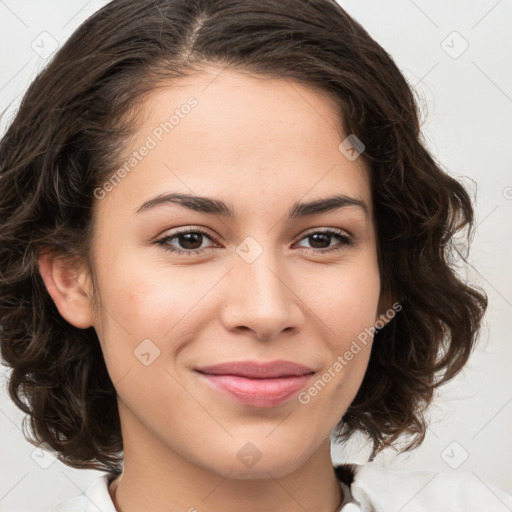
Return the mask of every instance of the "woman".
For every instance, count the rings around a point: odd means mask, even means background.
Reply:
[[[152,1],[114,0],[79,27],[30,87],[0,146],[0,245],[2,357],[13,370],[8,386],[12,399],[30,417],[35,444],[45,443],[70,467],[106,470],[83,495],[56,506],[54,512],[74,510],[150,510],[341,511],[396,510],[410,502],[413,510],[492,510],[496,494],[510,507],[512,498],[496,488],[475,488],[461,477],[428,476],[423,493],[415,496],[426,473],[397,473],[374,464],[333,466],[330,454],[330,432],[343,442],[356,432],[365,433],[375,454],[405,438],[409,450],[420,444],[426,433],[425,411],[436,388],[462,370],[475,344],[487,301],[483,292],[462,282],[450,265],[452,235],[473,226],[473,205],[464,187],[440,169],[421,142],[417,110],[412,91],[388,54],[333,1],[161,0]]]

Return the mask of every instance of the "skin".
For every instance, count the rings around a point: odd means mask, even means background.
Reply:
[[[93,308],[92,274],[86,266],[45,256],[40,259],[40,272],[62,316],[77,328],[95,327],[110,376],[117,390],[125,452],[124,473],[108,487],[116,507],[121,512],[141,510],[256,511],[334,511],[342,495],[332,467],[329,435],[353,399],[363,379],[371,348],[371,341],[306,405],[294,398],[278,406],[265,409],[240,404],[205,385],[193,368],[236,360],[289,360],[312,367],[320,377],[365,329],[373,325],[383,312],[369,177],[361,158],[351,161],[337,148],[343,139],[334,105],[319,92],[294,82],[252,76],[227,69],[208,69],[155,91],[146,100],[136,135],[126,146],[126,155],[141,147],[153,130],[192,95],[199,104],[128,174],[104,198],[95,201],[92,258],[100,307]],[[168,204],[135,213],[143,202],[163,192],[191,193],[221,199],[232,204],[237,216],[225,218]],[[294,202],[325,198],[338,192],[363,200],[369,213],[354,205],[289,221],[284,217]],[[154,242],[188,226],[200,227],[220,241],[200,237],[194,247],[201,247],[204,253],[190,256],[170,253]],[[353,245],[345,246],[334,236],[317,246],[307,235],[330,228],[339,229],[353,238]],[[133,353],[145,338],[159,348],[160,355],[147,367]],[[250,264],[235,251],[247,237],[254,238],[263,252]],[[261,458],[250,468],[237,455],[248,442]],[[186,250],[191,246],[178,237],[167,245]],[[339,251],[321,252],[338,245]]]

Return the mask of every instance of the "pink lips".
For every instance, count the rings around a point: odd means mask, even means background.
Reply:
[[[232,362],[195,369],[209,384],[222,393],[229,396],[246,405],[263,408],[276,406],[286,401],[299,391],[314,374],[314,370],[305,366],[288,361],[279,360],[267,363],[261,363],[250,361]]]

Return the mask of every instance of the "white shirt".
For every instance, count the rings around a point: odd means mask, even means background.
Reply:
[[[430,471],[416,471],[392,470],[374,462],[361,465],[335,465],[344,495],[344,500],[338,512],[492,512],[512,512],[512,495],[484,482],[475,473],[438,473]],[[54,506],[49,512],[117,512],[108,492],[108,483],[114,476],[107,473],[92,482],[84,493]],[[351,472],[354,477],[347,476]]]

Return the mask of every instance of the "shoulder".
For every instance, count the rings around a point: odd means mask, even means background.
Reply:
[[[108,489],[109,479],[113,477],[107,473],[95,479],[94,479],[82,494],[62,502],[50,509],[49,512],[98,512],[99,509],[103,512],[116,512],[116,510],[110,496]]]
[[[505,492],[483,481],[474,473],[452,473],[425,471],[392,470],[372,461],[362,465],[341,465],[335,466],[338,476],[349,488],[351,494],[349,502],[352,504],[342,508],[343,512],[359,511],[364,512],[383,512],[400,510],[404,512],[421,512],[447,510],[451,512],[478,512],[485,511],[506,512],[512,510],[512,495]]]

